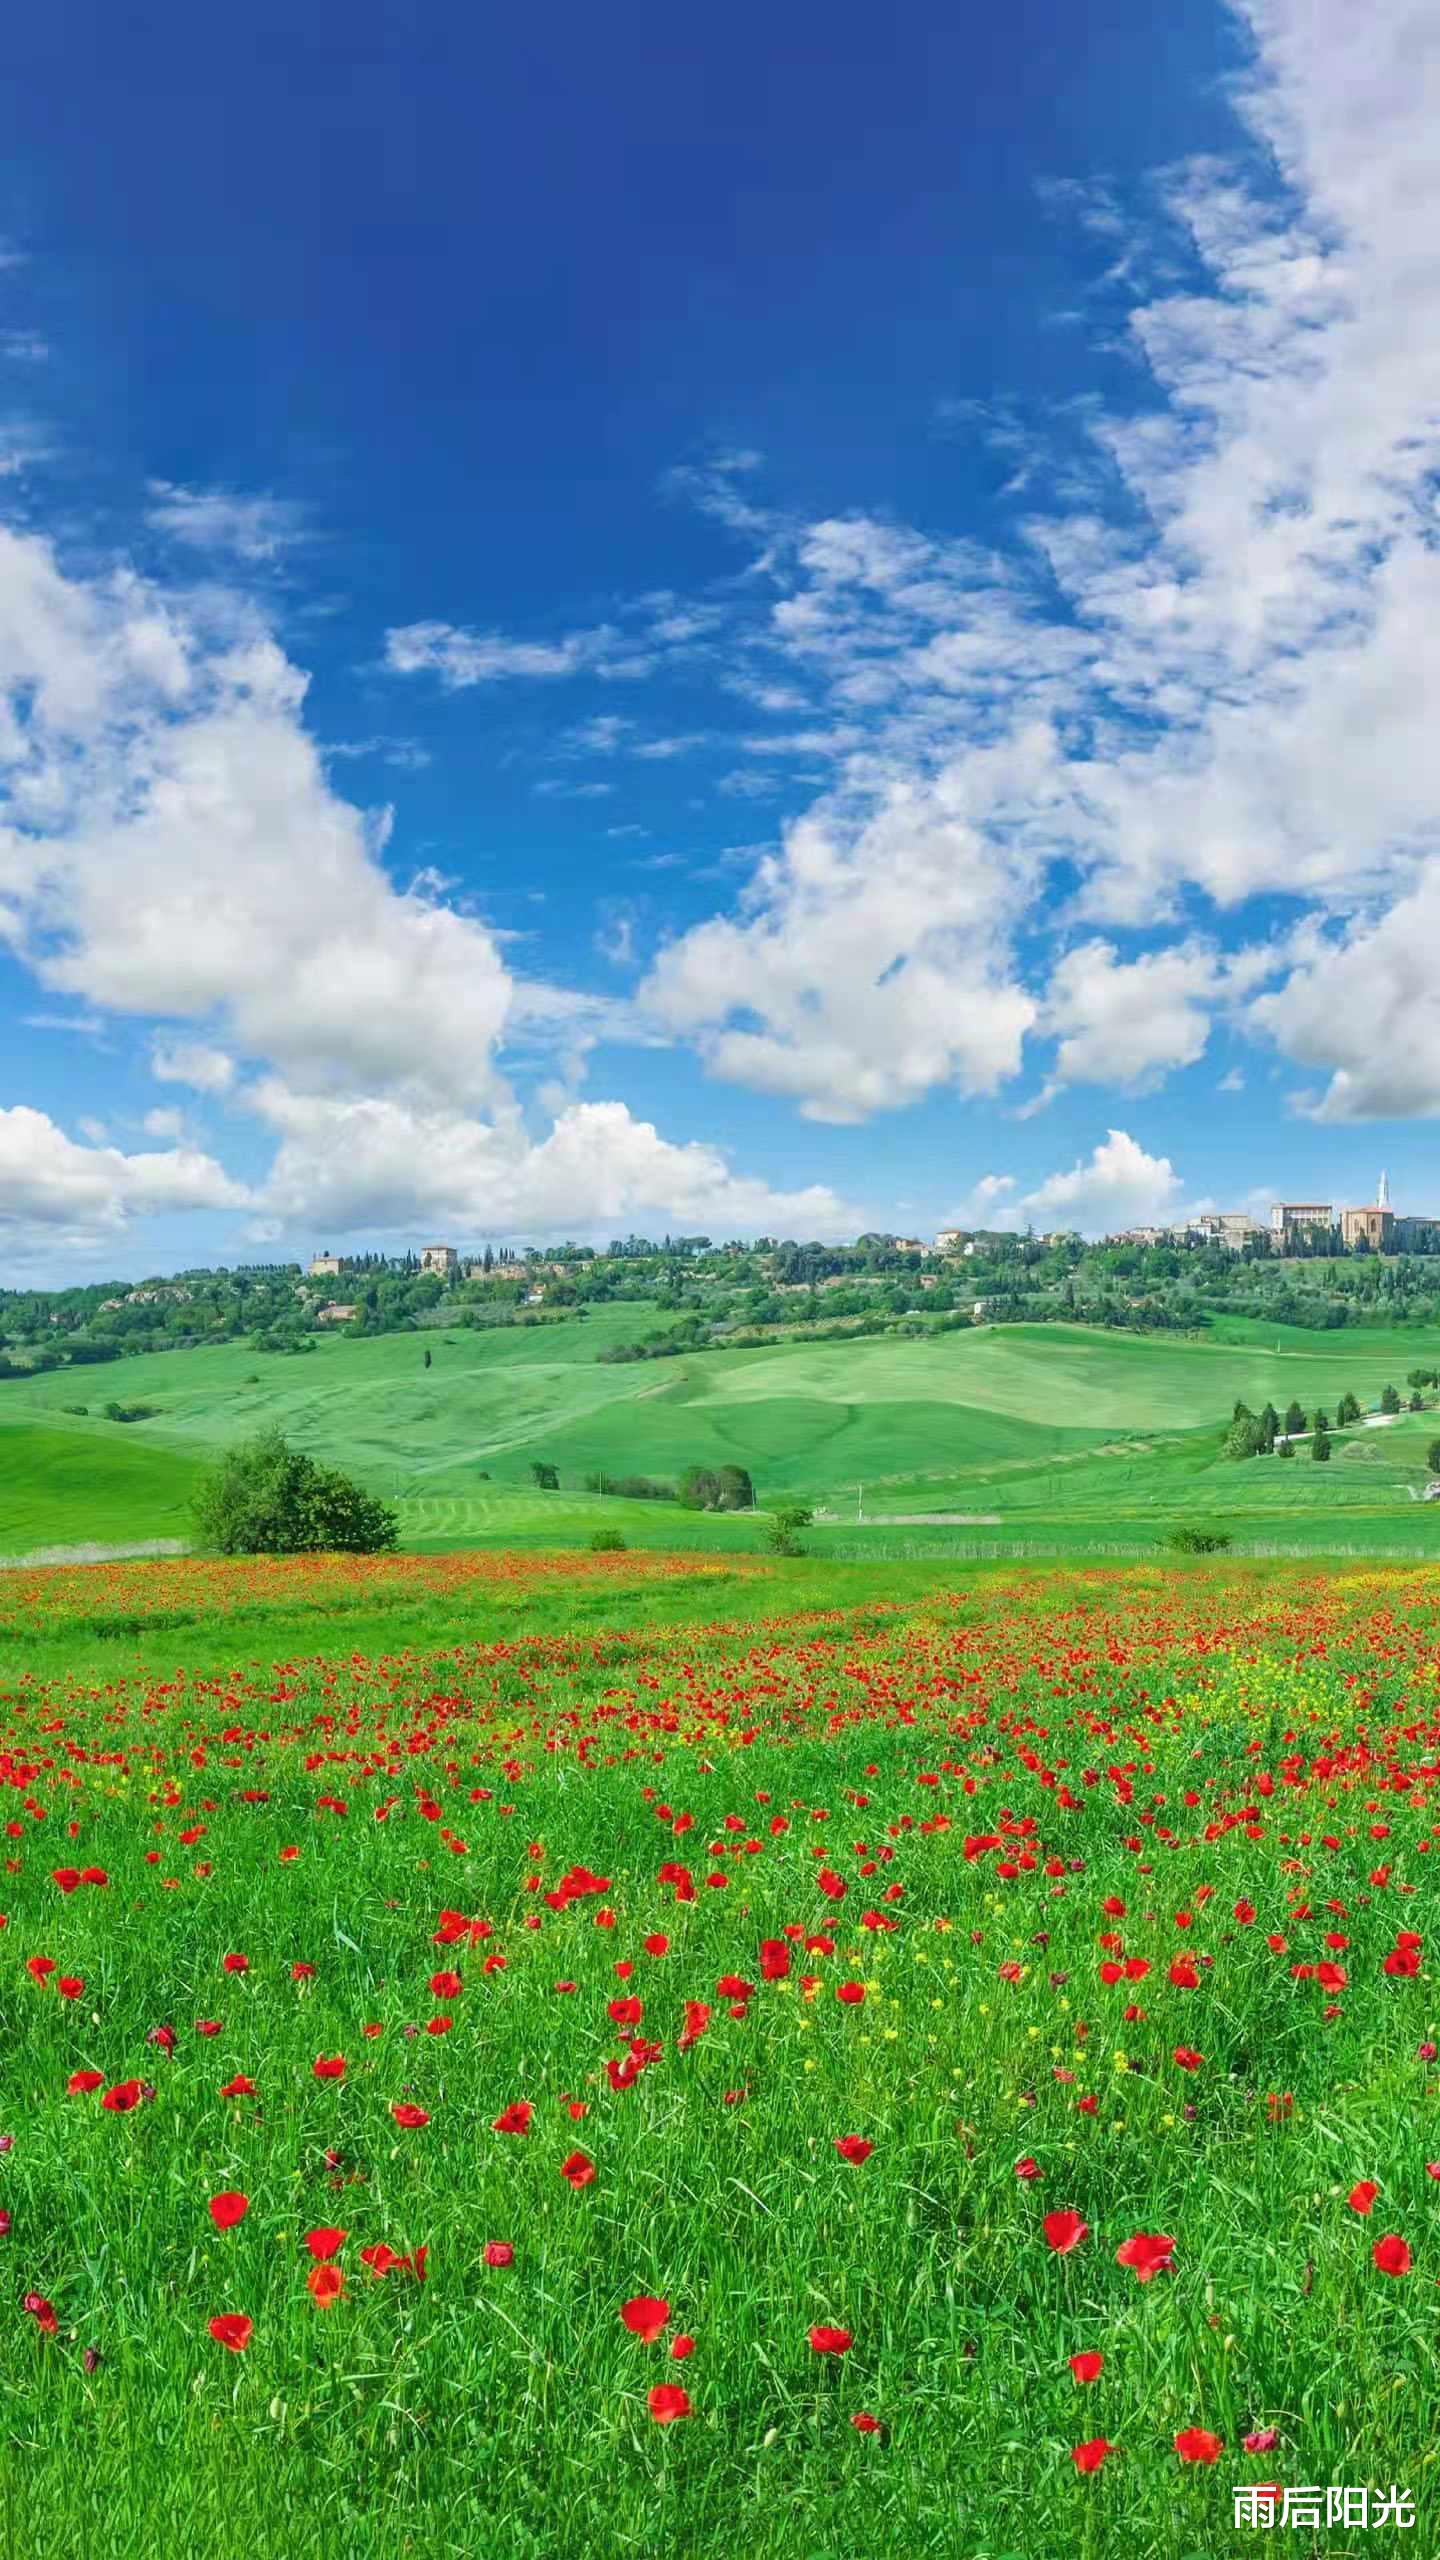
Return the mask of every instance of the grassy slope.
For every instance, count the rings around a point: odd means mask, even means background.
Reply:
[[[0,1432],[0,1554],[23,1552],[36,1547],[90,1540],[116,1543],[187,1535],[189,1498],[201,1468],[190,1454],[138,1441],[132,1429],[71,1423],[59,1425],[26,1419]]]
[[[623,1307],[551,1328],[326,1342],[305,1360],[265,1357],[244,1346],[147,1355],[86,1378],[90,1417],[66,1416],[74,1374],[0,1385],[0,1553],[64,1537],[137,1538],[177,1533],[195,1470],[219,1446],[277,1422],[302,1446],[351,1469],[400,1504],[407,1539],[425,1544],[578,1539],[602,1518],[639,1543],[753,1544],[759,1525],[679,1518],[671,1506],[601,1504],[574,1490],[591,1470],[675,1475],[687,1462],[739,1459],[752,1467],[763,1499],[799,1495],[832,1513],[822,1539],[870,1548],[896,1540],[895,1528],[854,1527],[861,1484],[867,1514],[969,1513],[1000,1523],[987,1534],[1069,1545],[1152,1538],[1169,1519],[1215,1515],[1250,1536],[1317,1545],[1365,1540],[1426,1551],[1440,1525],[1411,1495],[1440,1415],[1337,1441],[1334,1462],[1226,1464],[1215,1453],[1233,1399],[1334,1405],[1348,1385],[1366,1402],[1438,1347],[1422,1333],[1311,1333],[1230,1321],[1199,1343],[1046,1326],[980,1330],[915,1341],[792,1344],[653,1364],[605,1365],[599,1351],[651,1328],[653,1310]],[[152,1420],[120,1428],[97,1417],[111,1394],[157,1406]],[[559,1499],[530,1491],[531,1459],[556,1462],[568,1489]],[[927,1543],[975,1544],[988,1530],[915,1524]]]

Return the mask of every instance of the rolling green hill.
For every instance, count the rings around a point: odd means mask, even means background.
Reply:
[[[1427,1440],[1440,1434],[1440,1412],[1337,1437],[1332,1463],[1221,1460],[1218,1445],[1234,1399],[1335,1407],[1346,1387],[1373,1406],[1383,1383],[1440,1354],[1433,1337],[1389,1331],[1300,1332],[1232,1320],[1198,1341],[1049,1326],[773,1346],[613,1365],[600,1352],[652,1329],[653,1309],[630,1305],[537,1328],[324,1340],[308,1358],[263,1355],[244,1345],[145,1355],[102,1370],[0,1382],[0,1554],[68,1539],[132,1540],[181,1534],[194,1477],[218,1448],[276,1422],[301,1446],[352,1471],[400,1506],[406,1537],[430,1543],[574,1535],[602,1519],[643,1540],[754,1539],[757,1524],[698,1521],[661,1506],[605,1504],[580,1490],[588,1473],[675,1475],[689,1463],[737,1460],[752,1469],[761,1503],[799,1497],[818,1507],[823,1539],[868,1544],[905,1534],[959,1546],[1006,1539],[1071,1546],[1154,1538],[1169,1520],[1216,1516],[1248,1538],[1290,1543],[1440,1544],[1440,1507],[1418,1502]],[[149,1419],[121,1426],[99,1417],[108,1397],[154,1406]],[[532,1461],[558,1466],[565,1499],[533,1492]],[[83,1394],[89,1414],[64,1412]]]

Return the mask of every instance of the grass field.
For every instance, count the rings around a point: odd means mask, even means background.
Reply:
[[[0,1936],[0,2408],[9,2546],[92,2560],[142,2553],[613,2560],[651,2551],[776,2559],[1203,2559],[1231,2547],[1233,2487],[1255,2481],[1407,2490],[1417,2552],[1435,2544],[1434,2291],[1440,2276],[1440,2070],[1432,1963],[1439,1576],[1428,1572],[1303,1575],[1293,1567],[957,1574],[942,1566],[523,1553],[228,1564],[197,1559],[6,1576],[0,1586],[0,1696],[13,1804]],[[1372,2536],[1333,2530],[1327,2555],[1368,2552]]]
[[[1217,1448],[1234,1400],[1335,1406],[1347,1386],[1372,1405],[1384,1383],[1437,1358],[1433,1336],[1376,1330],[1321,1335],[1228,1322],[1197,1342],[1050,1326],[709,1353],[663,1363],[607,1365],[598,1353],[651,1327],[653,1310],[628,1306],[545,1328],[324,1341],[308,1359],[265,1356],[244,1345],[140,1357],[102,1370],[0,1383],[0,1553],[20,1553],[62,1537],[139,1540],[178,1532],[195,1477],[216,1450],[271,1423],[397,1502],[407,1543],[531,1542],[615,1524],[637,1543],[759,1542],[753,1525],[697,1522],[584,1496],[584,1477],[598,1471],[675,1477],[689,1462],[748,1464],[763,1503],[798,1497],[819,1507],[821,1544],[860,1552],[916,1545],[939,1552],[1009,1544],[1063,1551],[1150,1547],[1171,1521],[1217,1515],[1251,1544],[1427,1553],[1436,1518],[1416,1501],[1440,1413],[1338,1439],[1333,1464],[1222,1461]],[[99,1418],[108,1397],[155,1406],[153,1418],[123,1427]],[[533,1460],[559,1466],[565,1506],[530,1490]],[[82,1395],[92,1410],[81,1417],[62,1410]]]

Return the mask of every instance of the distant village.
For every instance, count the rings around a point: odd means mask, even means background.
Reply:
[[[1100,1240],[1101,1246],[1194,1253],[1218,1250],[1237,1256],[1309,1260],[1373,1254],[1440,1253],[1440,1214],[1402,1215],[1390,1203],[1387,1175],[1381,1171],[1374,1203],[1348,1207],[1312,1202],[1276,1202],[1264,1224],[1247,1211],[1201,1212],[1171,1226],[1144,1225],[1118,1230]],[[608,1258],[596,1248],[568,1244],[547,1254],[543,1248],[503,1249],[471,1257],[451,1243],[429,1243],[403,1257],[406,1266],[446,1283],[486,1281],[497,1275],[524,1280],[518,1303],[537,1309],[546,1303],[554,1283],[571,1281],[580,1265]],[[1027,1247],[1051,1251],[1080,1248],[1082,1240],[1073,1230],[1026,1231],[943,1228],[930,1240],[884,1234],[863,1235],[854,1246],[831,1248],[835,1257],[859,1251],[931,1261],[990,1259]],[[628,1260],[688,1257],[728,1250],[704,1236],[633,1238],[611,1242],[607,1257]],[[307,1264],[310,1281],[333,1281],[383,1260],[380,1256],[349,1257],[323,1250]],[[317,1323],[347,1325],[357,1317],[357,1303],[336,1296],[315,1308]],[[729,1250],[768,1258],[798,1249],[763,1238]],[[781,1287],[845,1286],[851,1275],[843,1269],[805,1282],[780,1282]]]

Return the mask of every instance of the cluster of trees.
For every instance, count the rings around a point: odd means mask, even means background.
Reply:
[[[750,1510],[756,1508],[753,1481],[748,1468],[728,1462],[719,1466],[693,1465],[686,1469],[678,1484],[639,1475],[590,1471],[583,1479],[585,1491],[616,1498],[676,1502],[691,1510],[726,1511]],[[540,1490],[559,1490],[559,1471],[552,1462],[531,1461],[531,1478]]]
[[[1293,1441],[1309,1432],[1311,1458],[1324,1463],[1331,1457],[1330,1417],[1320,1408],[1310,1418],[1297,1400],[1291,1401],[1282,1420],[1273,1403],[1267,1402],[1258,1415],[1242,1400],[1237,1399],[1223,1445],[1223,1454],[1236,1460],[1274,1452],[1285,1458],[1293,1455]],[[1440,1386],[1440,1369],[1416,1368],[1407,1373],[1408,1402],[1391,1382],[1382,1389],[1378,1411],[1391,1417],[1406,1409],[1417,1413],[1425,1410],[1424,1388]],[[1362,1420],[1362,1408],[1354,1393],[1347,1390],[1340,1398],[1335,1415],[1336,1427],[1345,1428]],[[1440,1442],[1431,1443],[1430,1463],[1434,1466]]]
[[[227,1554],[287,1554],[312,1551],[369,1553],[394,1548],[399,1533],[396,1513],[338,1470],[327,1468],[291,1448],[280,1431],[270,1431],[228,1452],[201,1486],[195,1505],[196,1523],[205,1544]]]

